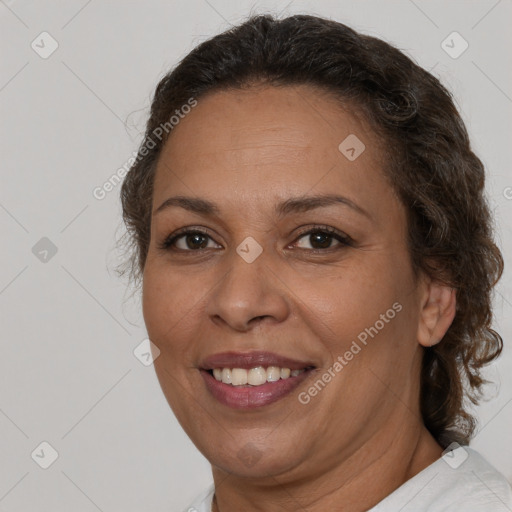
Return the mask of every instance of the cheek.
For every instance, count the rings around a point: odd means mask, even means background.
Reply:
[[[160,347],[164,348],[172,344],[176,344],[179,339],[175,334],[186,326],[187,313],[192,307],[194,300],[194,296],[192,292],[193,287],[184,286],[183,278],[177,273],[171,273],[160,268],[156,265],[147,265],[143,276],[142,299],[142,308],[144,320],[150,339]]]
[[[415,344],[410,342],[414,337],[415,331],[408,302],[411,298],[411,277],[408,272],[406,262],[402,262],[399,255],[390,256],[382,252],[368,254],[356,264],[337,269],[337,274],[306,282],[299,288],[302,301],[298,302],[302,319],[316,335],[330,355],[330,363],[350,350],[358,354],[352,358],[358,361],[355,366],[362,364],[380,367],[392,366],[397,352],[406,349],[405,345],[413,349]]]
[[[301,294],[311,313],[312,318],[316,317],[320,321],[327,327],[332,327],[333,332],[352,336],[374,322],[399,299],[400,289],[393,277],[380,266],[372,268],[360,266],[354,266],[340,271],[340,275],[305,283],[301,288]]]

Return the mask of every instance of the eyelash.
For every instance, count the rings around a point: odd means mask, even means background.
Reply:
[[[296,239],[297,240],[311,234],[326,234],[340,242],[340,245],[336,247],[331,247],[324,249],[298,249],[312,253],[324,253],[344,248],[344,247],[353,245],[353,240],[348,236],[328,226],[315,226],[308,230],[299,234]],[[193,253],[197,253],[206,249],[178,249],[173,246],[178,239],[187,235],[194,235],[196,234],[203,235],[211,239],[211,238],[207,231],[200,228],[188,229],[190,228],[184,228],[184,229],[170,235],[159,244],[159,249],[166,251],[176,251]]]

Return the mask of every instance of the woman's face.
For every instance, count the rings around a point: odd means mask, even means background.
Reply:
[[[331,99],[306,86],[217,92],[199,99],[197,106],[176,125],[161,154],[155,176],[150,245],[143,277],[143,313],[149,336],[162,352],[154,363],[163,392],[186,433],[213,465],[235,474],[306,476],[329,468],[374,439],[379,447],[417,411],[421,351],[417,341],[421,295],[414,279],[406,243],[406,213],[383,175],[384,163],[375,134]],[[254,384],[268,376],[271,383],[237,386],[215,380],[211,367],[245,368],[231,372],[231,378],[242,383],[246,373]],[[204,233],[181,236],[164,249],[166,238],[184,228]],[[314,368],[286,379],[287,370],[272,368],[265,373],[266,367]],[[175,196],[210,202],[213,208],[205,208],[205,203],[166,201]],[[341,196],[341,200],[314,200],[310,197]],[[253,359],[245,356],[264,351]]]

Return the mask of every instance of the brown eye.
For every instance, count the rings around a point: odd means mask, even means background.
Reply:
[[[332,242],[334,238],[333,236],[325,233],[320,232],[316,232],[308,235],[310,245],[312,245],[314,249],[325,249],[330,248]],[[305,238],[304,236],[300,238]]]
[[[345,246],[350,245],[351,239],[347,236],[342,234],[331,228],[315,228],[300,235],[299,240],[304,238],[311,247],[298,246],[302,249],[320,250],[326,250]],[[336,246],[332,246],[333,239],[338,242]]]
[[[208,238],[212,243],[213,241],[207,233],[197,230],[190,230],[184,231],[172,235],[165,239],[163,243],[159,247],[164,250],[177,250],[191,252],[209,248],[208,245]]]
[[[175,240],[177,241],[183,238],[184,242],[185,248],[194,249],[202,249],[206,247],[208,243],[207,240],[207,236],[200,234],[194,233],[196,234],[191,234],[183,235]],[[183,249],[183,247],[180,248]]]

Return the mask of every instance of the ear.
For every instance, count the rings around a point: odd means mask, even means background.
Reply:
[[[456,311],[456,290],[440,283],[429,280],[425,280],[425,290],[422,297],[420,307],[421,307],[418,328],[417,337],[419,344],[425,347],[430,347],[440,342],[453,321]]]

